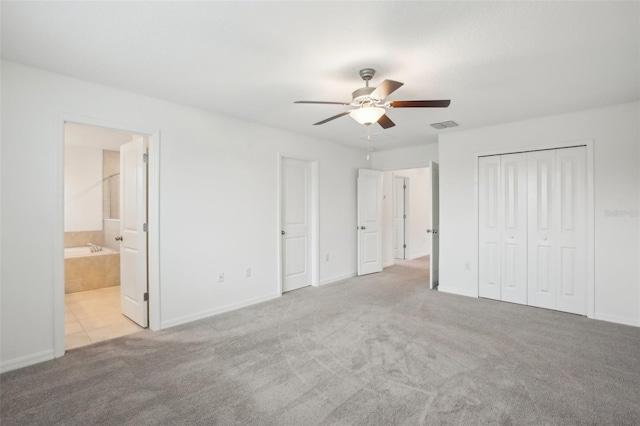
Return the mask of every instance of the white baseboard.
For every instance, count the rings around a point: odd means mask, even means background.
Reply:
[[[414,254],[412,253],[410,257],[409,256],[409,260],[413,260],[418,258],[428,256],[429,254],[428,250],[427,252],[425,252]]]
[[[217,308],[188,315],[174,319],[163,321],[160,328],[164,329],[180,325],[194,321],[206,318],[220,314],[256,304],[277,298],[282,296],[279,294],[273,294],[271,295],[265,296],[247,300],[242,302],[224,306]]]
[[[54,350],[52,349],[21,357],[11,360],[0,362],[0,374],[8,371],[14,370],[36,364],[54,359]]]
[[[617,316],[615,315],[599,313],[595,312],[594,319],[599,320],[631,326],[640,327],[640,324],[637,319],[630,318]]]
[[[395,265],[395,262],[393,260],[383,263],[383,268],[384,268]]]
[[[354,273],[345,274],[340,276],[336,276],[328,279],[321,280],[318,285],[324,285],[332,283],[357,276],[357,272],[352,272]]]
[[[440,283],[437,290],[444,293],[454,294],[468,297],[477,298],[478,298],[477,294],[473,294],[468,292],[462,291],[458,289],[444,286]]]

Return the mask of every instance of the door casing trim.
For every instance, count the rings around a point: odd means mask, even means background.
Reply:
[[[122,123],[66,112],[59,112],[57,121],[58,126],[57,147],[55,155],[56,175],[56,198],[57,204],[53,214],[56,225],[52,242],[53,266],[53,317],[54,357],[62,357],[65,352],[65,336],[64,331],[65,317],[64,252],[64,155],[65,123],[74,123],[138,134],[148,137],[148,153],[149,157],[147,189],[148,193],[148,279],[149,305],[149,329],[154,331],[160,330],[161,318],[161,307],[159,227],[160,135],[159,130],[128,123]]]

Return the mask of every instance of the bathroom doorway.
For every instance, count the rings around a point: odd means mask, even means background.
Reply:
[[[147,324],[147,281],[146,234],[139,238],[138,245],[144,244],[144,259],[137,269],[145,269],[139,276],[143,282],[139,283],[145,289],[135,301],[144,312],[144,322],[137,317],[132,319],[123,314],[123,306],[131,303],[131,296],[124,297],[121,269],[122,247],[122,213],[128,202],[122,191],[130,191],[122,166],[121,147],[137,144],[138,150],[142,149],[145,157],[148,143],[146,136],[82,124],[66,122],[64,127],[64,349],[66,350],[141,331]],[[139,213],[144,215],[142,222],[146,223],[147,188],[146,183],[147,173],[146,166],[144,170],[134,171],[136,182],[144,181],[144,188],[138,188],[138,198],[142,197],[143,207]],[[124,270],[131,272],[130,257],[125,257]]]

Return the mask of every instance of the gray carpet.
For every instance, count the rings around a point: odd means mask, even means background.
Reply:
[[[0,375],[0,417],[2,425],[69,425],[222,424],[263,425],[524,424],[640,424],[640,329],[529,307],[439,293],[426,289],[424,262],[393,266],[382,273],[317,288],[300,289],[276,300],[160,332],[148,331],[70,351],[60,359]]]

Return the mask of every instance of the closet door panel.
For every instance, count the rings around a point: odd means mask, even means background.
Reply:
[[[500,156],[479,158],[478,177],[479,191],[478,195],[479,209],[479,260],[479,297],[501,300],[501,241],[502,205],[500,197],[501,188],[500,181]]]
[[[500,155],[501,169],[501,194],[502,204],[501,241],[502,241],[501,300],[523,304],[527,304],[527,168],[526,153]]]
[[[560,149],[556,151],[556,174],[557,186],[556,197],[558,229],[557,233],[558,259],[559,263],[557,280],[559,284],[558,288],[556,309],[577,314],[586,315],[586,284],[587,276],[586,271],[587,255],[586,248],[587,244],[586,237],[586,150],[583,146],[574,148]]]
[[[555,150],[527,152],[528,213],[528,305],[552,309],[556,309],[557,277],[557,220],[556,207],[557,199],[554,195],[556,191],[556,160]]]

